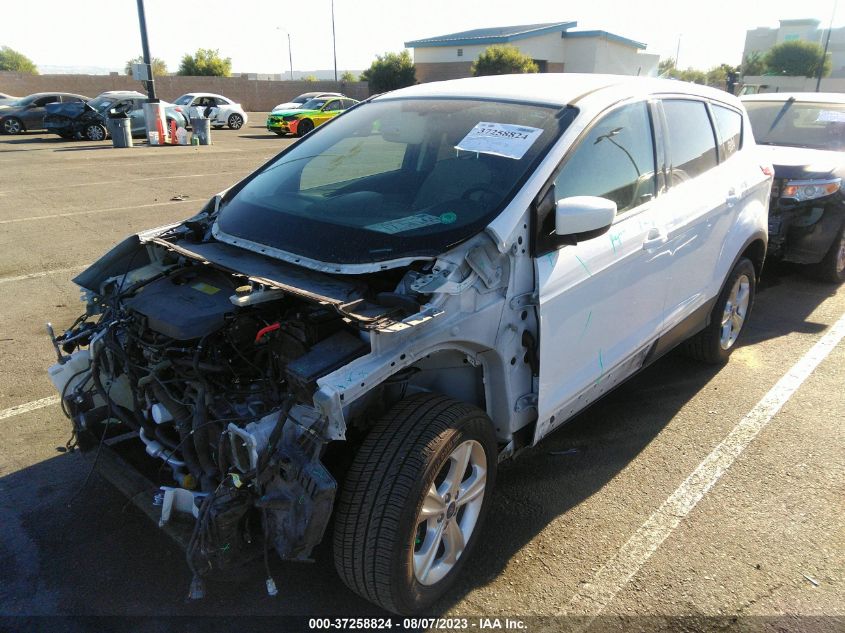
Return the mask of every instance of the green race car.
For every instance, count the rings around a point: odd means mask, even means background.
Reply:
[[[337,97],[329,98],[324,97],[312,99],[306,102],[299,108],[271,113],[268,117],[266,126],[268,130],[280,135],[293,134],[300,137],[332,118],[340,114],[357,103],[354,99]]]

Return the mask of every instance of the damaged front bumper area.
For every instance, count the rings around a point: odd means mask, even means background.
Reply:
[[[820,189],[824,185],[835,185],[836,189],[829,194],[809,199],[804,199],[793,191],[802,185],[786,179],[780,179],[773,184],[769,216],[769,232],[768,255],[777,259],[799,264],[815,264],[821,261],[828,252],[845,220],[845,200],[841,191],[839,178],[822,181],[813,181],[813,186]]]
[[[338,424],[313,405],[317,379],[370,352],[366,330],[398,310],[368,303],[362,286],[210,241],[184,239],[185,225],[177,229],[129,238],[76,278],[87,303],[86,312],[61,336],[50,335],[60,360],[48,371],[73,427],[72,444],[94,456],[104,475],[183,545],[194,576],[191,596],[201,597],[203,576],[260,558],[273,548],[283,560],[306,561],[324,536],[337,492],[336,477],[323,461],[329,443],[339,439]],[[268,571],[268,592],[275,592]]]

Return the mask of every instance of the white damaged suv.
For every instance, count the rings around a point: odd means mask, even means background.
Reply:
[[[597,75],[539,74],[477,78],[414,86],[370,99],[307,135],[183,222],[128,238],[74,279],[87,299],[87,312],[53,342],[61,361],[49,370],[71,419],[79,448],[97,454],[106,475],[152,514],[152,499],[162,505],[159,523],[185,545],[194,598],[203,595],[203,579],[273,550],[284,560],[308,560],[333,518],[333,546],[337,570],[345,583],[362,596],[396,613],[421,612],[445,592],[466,563],[489,508],[498,463],[533,445],[598,398],[680,343],[704,362],[724,362],[748,320],[766,250],[771,168],[758,160],[748,119],[738,100],[723,92],[679,82]],[[268,592],[276,591],[268,568]]]

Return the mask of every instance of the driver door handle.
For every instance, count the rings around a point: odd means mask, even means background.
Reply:
[[[667,243],[668,238],[665,232],[661,229],[654,227],[649,230],[649,231],[643,243],[643,248],[645,251],[652,252],[656,250]]]

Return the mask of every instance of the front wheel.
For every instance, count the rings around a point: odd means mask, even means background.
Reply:
[[[296,136],[301,137],[305,135],[309,132],[314,129],[314,125],[312,121],[308,119],[303,119],[298,124],[296,132]]]
[[[845,225],[839,231],[829,250],[820,263],[810,266],[809,269],[813,276],[820,280],[835,283],[842,283],[845,279]]]
[[[90,124],[84,128],[84,135],[87,140],[92,141],[101,141],[106,139],[107,135],[106,129],[103,125],[97,124]]]
[[[240,129],[243,125],[243,117],[238,114],[233,114],[228,117],[227,123],[229,128],[235,130]]]
[[[474,546],[490,504],[490,498],[495,479],[497,458],[495,437],[490,419],[480,409],[441,395],[427,393],[415,395],[400,402],[372,429],[357,454],[343,484],[337,507],[334,537],[335,565],[343,581],[356,593],[388,610],[402,614],[421,612],[443,596],[456,579]]]
[[[688,355],[697,360],[710,364],[726,363],[731,354],[752,310],[756,289],[756,271],[750,260],[743,257],[736,264],[729,275],[711,313],[709,325],[686,342],[685,350]]]

